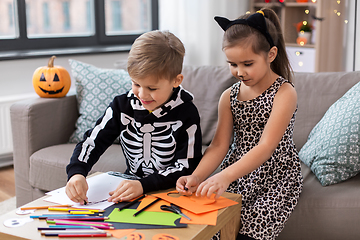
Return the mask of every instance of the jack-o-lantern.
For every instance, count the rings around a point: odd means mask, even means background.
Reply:
[[[71,84],[71,80],[70,75],[66,69],[60,66],[54,66],[54,62],[55,56],[52,56],[48,62],[48,66],[40,67],[36,69],[33,75],[33,84],[35,91],[40,97],[47,98],[53,98],[64,97],[68,92],[70,88]]]

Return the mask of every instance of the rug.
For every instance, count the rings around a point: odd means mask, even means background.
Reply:
[[[15,197],[8,199],[2,202],[0,202],[0,215],[2,215],[6,213],[15,209],[16,209],[16,197]]]

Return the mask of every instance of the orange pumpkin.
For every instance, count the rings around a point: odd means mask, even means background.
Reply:
[[[52,56],[48,62],[48,66],[40,67],[36,69],[33,75],[33,85],[36,93],[41,97],[47,98],[51,98],[64,97],[68,92],[70,88],[71,84],[71,80],[70,75],[66,69],[60,66],[54,66],[54,60],[57,56]]]

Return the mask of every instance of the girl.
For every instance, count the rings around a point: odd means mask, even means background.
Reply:
[[[209,196],[215,192],[217,198],[225,191],[242,194],[242,204],[241,217],[242,225],[237,239],[275,239],[281,231],[297,203],[302,187],[302,178],[299,158],[292,139],[297,103],[297,97],[296,92],[291,82],[291,68],[286,54],[285,45],[278,17],[271,9],[263,9],[255,14],[247,15],[233,21],[220,17],[214,17],[224,31],[223,48],[232,74],[240,80],[230,88],[224,91],[219,102],[219,116],[217,129],[213,140],[204,155],[200,163],[192,175],[179,178],[177,182],[177,190],[183,194],[190,194],[196,191],[196,195]],[[206,179],[217,167],[221,163],[222,171]],[[213,239],[218,239],[218,234]]]

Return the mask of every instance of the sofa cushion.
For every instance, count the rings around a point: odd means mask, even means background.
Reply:
[[[30,156],[30,165],[29,182],[34,187],[42,190],[49,191],[65,186],[67,180],[66,167],[69,162],[76,144],[62,144],[41,149]],[[108,148],[93,167],[89,174],[96,172],[118,171],[123,172],[127,169],[120,145],[114,144]]]
[[[220,97],[224,90],[225,90],[238,81],[231,73],[228,66],[184,66],[183,71],[184,79],[182,83],[182,86],[194,95],[194,103],[198,109],[200,116],[200,122],[203,140],[203,144],[206,145],[210,144],[214,136],[217,125],[218,115],[218,104]]]
[[[71,136],[69,141],[72,143],[76,143],[82,140],[85,132],[94,126],[96,121],[102,116],[106,108],[116,95],[122,94],[131,89],[131,79],[126,71],[119,69],[103,69],[95,67],[95,66],[70,59],[69,63],[71,67],[72,74],[75,79],[76,92],[79,112],[80,115],[76,123],[74,132]]]
[[[294,132],[294,140],[297,150],[299,151],[306,141],[310,132],[321,119],[330,106],[348,91],[354,85],[359,82],[360,76],[360,72],[322,72],[318,73],[295,73],[294,80],[293,79],[298,98],[298,111],[296,117]]]
[[[276,239],[280,240],[325,239],[358,239],[360,235],[359,221],[360,211],[360,193],[359,188],[360,174],[344,182],[324,187],[320,183],[309,167],[302,163],[302,173],[304,180],[303,190],[298,203],[286,224],[284,229]]]
[[[357,175],[360,171],[360,82],[348,91],[330,107],[323,117],[310,133],[308,140],[299,152],[299,157],[306,165],[310,167],[323,186],[339,183]]]

